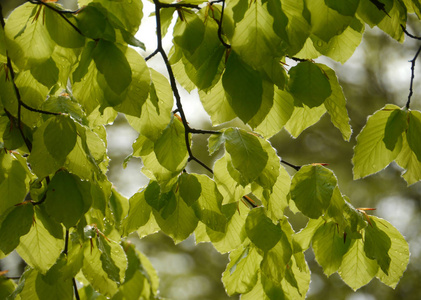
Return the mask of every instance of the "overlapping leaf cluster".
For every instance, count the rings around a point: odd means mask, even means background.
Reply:
[[[151,299],[157,296],[158,279],[148,260],[127,241],[126,237],[135,230],[140,237],[161,230],[179,243],[194,233],[197,242],[210,241],[220,253],[230,253],[230,262],[222,277],[228,295],[241,294],[243,299],[300,299],[305,297],[310,281],[310,272],[303,253],[312,245],[317,260],[328,277],[336,271],[352,289],[358,289],[375,277],[394,288],[406,269],[409,257],[408,245],[400,233],[388,222],[355,209],[340,191],[334,173],[320,164],[293,166],[297,171],[291,178],[268,139],[284,128],[295,137],[327,113],[346,141],[352,134],[343,93],[333,69],[312,61],[322,54],[344,64],[359,44],[366,24],[378,27],[395,39],[403,42],[407,12],[421,16],[421,4],[417,1],[254,0],[155,2],[159,49],[152,54],[163,56],[171,79],[148,67],[143,57],[131,46],[145,48],[134,36],[143,17],[141,1],[79,0],[80,11],[70,12],[55,4],[33,0],[15,9],[0,29],[0,118],[1,138],[0,169],[0,258],[15,249],[28,265],[17,286],[10,280],[0,282],[0,287],[7,289],[10,298],[72,299],[76,280],[85,286],[77,291],[81,299],[95,299],[99,294],[114,299]],[[394,160],[406,170],[404,177],[410,185],[420,180],[421,168],[421,113],[388,105],[371,116],[358,138],[354,159],[354,177],[360,178],[381,170]],[[133,146],[133,156],[142,158],[143,172],[151,179],[148,185],[128,200],[113,189],[106,176],[108,161],[105,125],[112,123],[119,111],[140,134]],[[210,156],[223,147],[223,155],[214,163],[211,176],[187,173],[185,169],[189,161],[199,162],[191,150],[191,135],[201,131],[188,127],[174,79],[189,91],[198,88],[201,101],[213,124],[219,125],[238,117],[250,129],[226,128],[212,134],[208,139]],[[283,212],[287,207],[308,217],[310,221],[302,231],[295,233]],[[160,45],[175,14],[177,15],[169,61]],[[177,108],[173,113],[173,92]]]

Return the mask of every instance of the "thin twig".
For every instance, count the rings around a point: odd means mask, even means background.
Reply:
[[[218,37],[222,44],[228,49],[232,48],[231,47],[231,45],[227,44],[222,37],[222,27],[224,12],[225,4],[225,0],[221,0],[220,2],[222,2],[221,16],[219,21],[218,24]],[[211,2],[211,4],[215,3],[217,2]]]
[[[76,281],[74,277],[72,279],[74,291],[74,293],[76,300],[80,300],[80,295],[79,297]]]
[[[213,170],[201,161],[194,156],[190,156],[188,160],[188,161],[192,161],[192,160],[196,162],[211,173],[212,174],[213,174]]]
[[[71,22],[65,15],[66,14],[75,14],[79,12],[81,10],[72,11],[60,10],[55,7],[44,2],[39,0],[27,0],[31,3],[37,5],[43,5],[57,13],[58,13],[61,18],[67,23],[77,32],[81,35],[84,36],[83,34],[78,27]]]
[[[298,166],[290,163],[282,159],[281,158],[281,163],[282,163],[296,170],[297,171],[299,171],[301,168],[301,166]]]
[[[409,90],[408,99],[406,104],[406,108],[409,109],[412,95],[413,95],[413,84],[415,76],[415,66],[416,60],[418,57],[421,51],[421,44],[412,60],[408,61],[411,63],[411,77]],[[421,37],[416,36],[408,32],[404,26],[402,24],[401,27],[404,33],[412,39],[421,40]]]
[[[156,30],[157,32],[157,48],[149,57],[153,54],[160,53],[163,60],[167,69],[168,75],[169,75],[170,83],[176,102],[177,112],[179,113],[185,132],[184,134],[186,147],[189,155],[188,161],[195,161],[211,173],[213,173],[212,169],[205,165],[205,164],[195,157],[191,149],[189,134],[190,134],[192,129],[189,127],[185,113],[182,106],[181,99],[177,86],[174,74],[167,55],[162,45],[162,37],[161,24],[160,9],[165,6],[157,0],[153,0],[155,5]]]
[[[188,128],[188,130],[190,133],[197,134],[221,134],[221,132],[220,131],[208,130],[204,130],[198,129]]]
[[[408,99],[406,104],[406,108],[409,109],[410,105],[411,98],[413,94],[413,83],[415,76],[415,66],[416,60],[419,55],[421,51],[421,44],[413,59],[411,61],[410,59],[411,65],[411,76],[409,92]]]
[[[42,5],[49,6],[49,8],[59,13],[74,14],[78,14],[82,8],[73,11],[69,10],[60,10],[55,7],[51,6],[50,6],[46,3],[40,0],[29,0],[27,1],[33,4],[40,4]]]
[[[170,3],[172,4],[164,3],[160,3],[160,8],[172,8],[170,7],[177,8],[190,8],[199,9],[200,11],[200,7],[198,5],[185,3]]]
[[[145,61],[147,61],[157,54],[158,53],[159,53],[158,49],[157,49],[145,58]]]
[[[421,37],[415,36],[408,32],[405,27],[401,24],[401,27],[405,34],[410,37],[414,39],[421,40]]]

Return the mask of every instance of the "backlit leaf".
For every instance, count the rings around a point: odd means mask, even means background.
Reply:
[[[226,66],[226,69],[222,77],[222,83],[226,93],[228,101],[233,110],[242,121],[246,123],[256,114],[260,107],[262,102],[263,87],[262,86],[262,79],[260,74],[245,62],[241,60],[240,56],[234,51],[230,53]]]
[[[401,142],[398,141],[393,151],[388,150],[383,140],[384,139],[387,122],[394,109],[399,109],[399,107],[389,104],[369,117],[365,126],[357,137],[357,143],[354,149],[354,155],[352,160],[354,165],[353,172],[355,180],[375,173],[383,169],[396,158],[401,148]]]
[[[318,65],[308,61],[301,62],[296,66],[290,69],[289,73],[290,77],[289,86],[289,90],[299,104],[303,103],[304,104],[311,108],[319,106],[331,95],[332,91],[328,77],[323,73],[322,69]]]
[[[226,151],[231,155],[234,168],[238,170],[243,178],[249,183],[256,179],[264,169],[268,160],[268,155],[262,147],[257,137],[242,130],[231,128],[224,132]]]
[[[337,183],[336,178],[332,171],[320,165],[305,165],[293,177],[291,185],[291,198],[295,203],[299,210],[305,215],[311,218],[316,219],[322,215],[328,207],[335,187]]]

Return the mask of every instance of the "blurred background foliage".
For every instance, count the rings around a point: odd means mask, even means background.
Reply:
[[[376,29],[367,28],[362,43],[349,61],[342,65],[321,57],[316,61],[328,64],[336,71],[348,101],[347,105],[353,131],[350,142],[343,141],[340,133],[330,122],[326,114],[316,125],[303,132],[296,140],[283,130],[270,140],[282,158],[297,165],[319,162],[327,163],[336,174],[342,192],[349,197],[354,207],[372,207],[377,209],[374,214],[389,221],[403,234],[409,243],[411,255],[408,268],[395,290],[388,287],[375,280],[355,293],[343,283],[336,273],[327,279],[315,260],[311,249],[305,253],[312,273],[312,279],[308,299],[384,300],[395,299],[421,299],[421,289],[418,282],[421,277],[421,182],[408,187],[400,176],[401,170],[394,162],[382,172],[361,180],[353,181],[351,160],[356,137],[366,122],[367,117],[388,103],[404,106],[409,92],[410,70],[409,60],[413,58],[420,42],[408,39],[401,45]],[[165,234],[158,233],[139,240],[135,235],[131,239],[141,251],[147,255],[158,272],[161,281],[160,296],[172,299],[237,299],[226,295],[221,280],[221,275],[228,261],[227,255],[220,255],[211,244],[200,244],[196,246],[193,236],[176,246]],[[108,176],[120,192],[128,198],[147,183],[147,178],[140,173],[142,162],[138,159],[132,159],[124,170],[121,164],[131,152],[131,144],[138,137],[123,116],[119,116],[108,129],[108,153],[111,159]],[[193,128],[211,129],[210,121],[202,108],[197,93],[182,93],[182,99],[188,119]],[[145,2],[144,18],[139,37],[147,46],[147,52],[140,52],[144,57],[155,49],[155,31],[153,18],[148,18],[150,6]],[[222,154],[209,157],[207,151],[207,136],[195,135],[192,149],[196,156],[209,166]],[[0,263],[0,270],[9,269],[8,276],[19,276],[25,264],[14,253]],[[417,63],[415,74],[414,91],[411,108],[421,110],[421,62]],[[416,35],[421,36],[421,23],[410,16],[407,30]],[[306,218],[288,213],[290,220],[296,231],[305,226]],[[24,0],[1,0],[5,15],[15,7],[25,2]],[[159,58],[148,61],[148,65],[166,74]],[[62,4],[69,9],[76,9],[76,0],[61,0]],[[188,166],[191,172],[204,173],[203,169],[193,162]],[[240,121],[233,121],[229,126],[243,126]],[[172,42],[166,37],[166,46],[169,51]],[[287,167],[288,172],[293,175],[295,171]]]

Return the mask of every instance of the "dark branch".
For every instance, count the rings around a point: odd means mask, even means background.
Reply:
[[[406,104],[406,108],[409,109],[411,98],[413,94],[413,83],[415,76],[415,66],[416,60],[418,57],[421,51],[421,44],[413,59],[411,61],[410,59],[411,65],[411,76],[409,92],[408,99]]]
[[[76,281],[74,277],[72,279],[74,291],[74,293],[76,300],[80,300],[80,295],[79,297]]]
[[[192,8],[200,10],[200,7],[198,5],[185,3],[173,3],[169,4],[165,3],[159,3],[159,7],[162,8],[172,8],[170,7],[177,8]]]
[[[156,30],[157,32],[157,48],[149,57],[153,54],[160,53],[164,61],[169,76],[170,82],[171,87],[176,101],[177,112],[179,113],[183,126],[185,129],[185,135],[184,133],[186,147],[189,155],[188,161],[194,160],[207,170],[213,174],[212,168],[211,169],[193,155],[191,148],[189,135],[192,129],[189,127],[185,113],[182,106],[181,99],[177,86],[174,74],[167,55],[162,45],[162,33],[161,28],[160,9],[164,6],[157,0],[153,0],[155,5]]]
[[[190,156],[188,160],[188,161],[192,161],[192,160],[196,162],[212,174],[213,174],[213,170],[210,168],[205,164],[201,161],[195,157],[194,156]]]
[[[76,14],[81,10],[71,11],[61,10],[40,0],[28,0],[30,3],[38,5],[43,5],[55,12],[58,13],[61,18],[67,23],[77,32],[81,35],[84,36],[78,27],[71,22],[65,15],[66,14]]]
[[[297,171],[299,171],[301,168],[301,166],[294,165],[282,159],[281,158],[281,163],[282,163],[296,170]]]
[[[158,53],[159,53],[158,49],[157,49],[145,58],[145,61],[147,61],[157,54]]]
[[[408,36],[414,39],[421,40],[421,37],[415,36],[408,32],[405,27],[401,24],[401,27],[404,33]]]
[[[208,130],[203,130],[190,128],[188,129],[190,133],[197,134],[220,134],[222,133],[218,131]]]
[[[211,4],[215,3],[220,2],[222,3],[221,16],[221,17],[218,23],[218,37],[222,44],[228,49],[232,48],[231,47],[231,45],[227,44],[224,40],[222,36],[222,27],[223,19],[225,4],[225,0],[220,0],[222,1],[217,1],[211,2]]]

